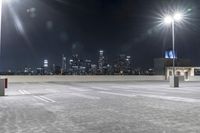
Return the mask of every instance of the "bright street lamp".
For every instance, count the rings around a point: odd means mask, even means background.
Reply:
[[[168,15],[168,17],[167,15],[164,19],[164,23],[166,24],[170,24],[172,22],[173,18],[172,17]]]
[[[181,13],[178,13],[174,14],[174,20],[178,22],[182,20],[183,19],[183,15]]]
[[[176,13],[173,15],[167,15],[166,18],[165,16],[163,20],[165,24],[171,24],[172,32],[172,45],[173,51],[172,49],[173,53],[173,78],[172,76],[173,80],[173,85],[174,87],[178,87],[178,85],[176,86],[174,82],[176,74],[175,73],[175,57],[176,59],[175,54],[175,23],[177,22],[181,22],[183,19],[183,15],[180,13]]]

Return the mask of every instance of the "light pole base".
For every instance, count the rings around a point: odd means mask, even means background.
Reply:
[[[170,76],[170,87],[174,88],[178,88],[179,86],[179,77],[177,76]]]

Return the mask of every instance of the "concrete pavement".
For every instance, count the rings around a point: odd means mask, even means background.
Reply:
[[[200,82],[192,82],[182,83],[180,88],[170,88],[168,82],[154,81],[134,82],[105,82],[71,83],[62,82],[40,83],[12,83],[6,91],[6,97],[0,97],[0,132],[5,133],[200,133],[200,128]]]

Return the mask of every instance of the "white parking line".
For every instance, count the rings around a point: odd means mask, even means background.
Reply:
[[[25,94],[31,94],[31,93],[25,90],[23,90]]]
[[[200,102],[200,99],[185,98],[181,97],[166,96],[152,95],[146,95],[142,94],[144,95],[140,95],[138,96],[153,98],[166,100],[175,101],[182,102],[186,102],[193,103]]]
[[[114,95],[120,96],[131,97],[137,97],[135,96],[145,97],[159,99],[167,100],[172,101],[181,102],[196,103],[198,102],[199,104],[200,100],[200,99],[196,99],[188,98],[180,97],[166,96],[155,95],[141,94],[124,94],[118,93],[106,92],[102,91],[98,93],[100,93]]]
[[[44,96],[39,96],[42,98],[54,103],[55,102],[57,102],[53,100]]]
[[[99,97],[96,97],[83,94],[77,93],[67,93],[68,95],[77,96],[82,98],[93,99],[93,100],[100,99]]]
[[[22,94],[31,94],[31,93],[25,90],[17,90]]]
[[[147,88],[149,89],[145,88],[146,90],[156,92],[160,92],[173,93],[181,93],[186,94],[191,93],[183,90],[176,90],[163,88],[159,90],[157,89],[158,90],[154,89]]]
[[[140,94],[152,94],[156,95],[154,94],[161,95],[166,95],[166,93],[158,92],[150,92],[146,91],[134,90],[124,90],[126,91],[135,93]]]
[[[82,92],[89,91],[88,89],[84,89],[76,87],[68,86],[67,85],[66,89],[75,90],[73,91],[78,91]]]
[[[173,87],[173,89],[165,87],[166,86],[160,86],[160,88],[158,89],[153,89],[154,86],[150,87],[151,86],[145,87],[147,86],[133,85],[135,86],[123,85],[125,86],[120,85],[118,86],[111,86],[111,88],[113,88],[125,90],[141,90],[139,89],[144,90],[156,92],[164,92],[169,93],[167,92],[171,93],[175,92],[173,93],[183,93],[188,94],[186,93],[191,93],[191,91],[189,90],[177,88],[174,89]]]
[[[135,97],[137,96],[132,94],[128,94],[114,93],[110,92],[100,91],[100,93],[107,94],[120,96],[131,97]]]
[[[34,98],[42,100],[42,101],[55,103],[56,101],[52,99],[48,98],[44,96],[33,96]],[[32,94],[28,91],[24,90],[18,90],[21,94],[25,95],[26,94]]]
[[[54,93],[58,93],[60,91],[49,89],[44,89],[47,91]]]
[[[107,88],[103,87],[105,88],[101,87],[89,87],[92,89],[105,90],[107,91],[112,90]]]
[[[21,94],[25,94],[22,90],[18,90]]]
[[[51,102],[47,100],[42,98],[39,96],[33,96],[36,98],[46,102]]]

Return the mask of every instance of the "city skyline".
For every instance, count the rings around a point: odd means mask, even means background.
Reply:
[[[199,47],[200,40],[198,36],[199,32],[199,26],[198,22],[199,14],[199,0],[193,0],[189,1],[185,0],[180,1],[162,0],[143,1],[137,0],[132,1],[128,0],[121,1],[119,0],[88,0],[83,2],[79,1],[67,0],[68,1],[61,0],[60,2],[52,0],[40,0],[35,1],[27,0],[16,0],[3,4],[2,29],[2,50],[0,60],[0,71],[11,69],[21,69],[24,65],[29,65],[34,68],[40,66],[43,59],[48,59],[51,63],[60,64],[60,57],[63,53],[68,57],[75,53],[79,54],[82,57],[89,58],[95,61],[98,57],[97,51],[100,49],[104,50],[106,54],[111,60],[120,54],[127,54],[134,58],[134,61],[137,67],[153,67],[153,59],[156,58],[163,57],[165,50],[171,48],[171,36],[168,32],[164,32],[157,27],[157,22],[160,12],[172,5],[178,5],[184,10],[190,10],[189,14],[189,18],[194,18],[182,29],[176,28],[178,33],[176,42],[177,56],[180,58],[184,58],[191,59],[196,66],[200,65],[199,58],[200,58]]]
[[[53,62],[47,58],[43,58],[43,60],[41,61],[39,66],[33,67],[32,67],[28,64],[24,65],[19,69],[9,69],[5,71],[1,71],[3,72],[7,72],[22,73],[20,74],[26,73],[30,73],[30,74],[34,72],[34,73],[38,70],[42,71],[42,75],[43,73],[44,75],[46,70],[46,74],[50,74],[55,72],[55,68],[59,69],[60,72],[56,74],[70,74],[70,72],[73,66],[78,68],[79,70],[82,66],[83,68],[84,69],[91,69],[92,65],[96,71],[92,73],[95,74],[102,74],[104,73],[104,69],[106,69],[110,67],[110,71],[112,71],[114,72],[114,67],[116,67],[115,65],[119,64],[119,61],[130,63],[128,64],[132,66],[129,66],[128,70],[132,69],[133,71],[134,67],[134,62],[131,56],[124,54],[116,55],[112,60],[107,57],[102,49],[98,51],[98,56],[96,60],[91,60],[91,59],[86,57],[84,58],[77,54],[74,54],[69,57],[66,57],[63,53],[60,59],[60,62],[56,64],[57,63]],[[89,71],[90,70],[83,70],[85,71]],[[126,64],[122,64],[120,65],[124,65]],[[125,71],[127,70],[122,70]],[[111,69],[112,66],[112,70]]]

